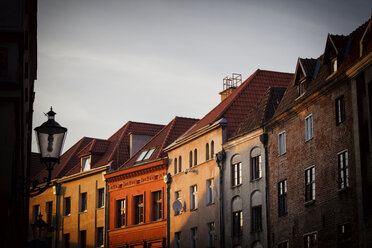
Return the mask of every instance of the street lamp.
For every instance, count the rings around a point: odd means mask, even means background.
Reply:
[[[60,162],[60,156],[65,138],[67,128],[63,127],[54,120],[54,116],[57,114],[52,109],[46,114],[49,119],[40,126],[35,128],[36,136],[40,154],[41,158],[41,163],[45,164],[46,168],[48,172],[48,177],[41,182],[38,181],[38,180],[31,182],[30,188],[28,192],[28,196],[35,196],[40,194],[46,190],[49,187],[51,179],[51,174],[53,170],[55,164]]]

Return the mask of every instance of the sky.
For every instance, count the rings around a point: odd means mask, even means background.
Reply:
[[[33,119],[33,127],[41,125],[46,119],[45,115],[52,105],[56,114],[56,121],[68,129],[64,152],[83,137],[107,139],[129,121],[167,124],[176,116],[201,118],[220,102],[220,93],[223,88],[223,78],[234,73],[242,74],[243,81],[257,69],[278,71],[294,73],[298,57],[305,58],[316,58],[323,54],[328,33],[347,35],[370,18],[372,10],[372,0],[329,1],[319,0],[308,1],[294,0],[146,0],[38,0],[38,64]],[[32,151],[38,152],[36,141],[33,136]]]

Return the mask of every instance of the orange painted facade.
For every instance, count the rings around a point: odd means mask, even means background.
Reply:
[[[108,174],[105,177],[107,181],[109,190],[109,216],[108,241],[109,247],[165,247],[166,239],[166,185],[164,181],[164,177],[167,172],[168,159],[161,159],[145,164],[140,165],[127,169]],[[143,216],[141,222],[141,210],[138,210],[138,198],[143,199],[141,204]]]

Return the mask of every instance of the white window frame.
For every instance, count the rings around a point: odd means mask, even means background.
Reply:
[[[284,155],[286,152],[286,133],[287,132],[283,131],[278,134],[278,156]]]
[[[215,222],[210,222],[208,223],[207,224],[207,238],[208,246],[206,247],[211,247],[209,248],[215,247]]]
[[[337,154],[338,172],[338,186],[339,190],[342,190],[350,187],[350,180],[349,167],[348,154],[348,150],[345,150]]]
[[[180,190],[176,191],[175,192],[175,200],[177,200],[182,203],[182,191]],[[177,215],[182,214],[183,206],[182,207],[180,211],[175,211],[175,215]]]
[[[87,171],[91,169],[91,156],[86,156],[82,158],[81,159],[81,167],[82,165],[81,170],[82,172]]]
[[[206,197],[207,205],[213,204],[214,202],[214,178],[213,178],[206,180]]]
[[[312,139],[313,137],[313,115],[311,114],[305,117],[305,141],[308,141]]]
[[[232,175],[231,180],[232,178],[232,187],[238,186],[242,184],[242,167],[241,162],[237,162],[237,163],[232,164],[232,169],[231,171]]]
[[[316,177],[315,166],[308,167],[310,168],[305,169],[305,201],[307,202],[314,201],[315,199],[316,190],[315,192],[316,187],[315,180]],[[306,199],[307,186],[310,185],[311,189],[311,199]]]
[[[196,210],[198,207],[197,190],[197,185],[193,185],[191,186],[190,187],[190,210]]]

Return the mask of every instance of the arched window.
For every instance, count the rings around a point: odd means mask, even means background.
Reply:
[[[177,168],[178,170],[177,163],[177,158],[175,158],[174,161],[174,174],[177,174]]]
[[[193,166],[192,159],[193,155],[191,150],[189,153],[189,167],[191,168]]]
[[[209,160],[209,145],[210,144],[206,143],[206,161]]]
[[[212,139],[211,146],[211,150],[210,148],[211,152],[211,156],[210,156],[212,160],[214,157],[214,142]]]
[[[197,149],[195,149],[194,152],[194,166],[198,165],[197,164]]]
[[[182,172],[182,158],[183,157],[179,156],[178,163],[179,168],[179,172]]]
[[[256,147],[251,150],[250,160],[251,164],[250,168],[251,174],[251,180],[255,180],[261,178],[262,176],[262,172],[261,157],[261,153],[260,148]]]
[[[233,236],[237,236],[242,235],[243,227],[243,215],[242,208],[243,210],[242,203],[242,198],[241,200],[240,196],[235,196],[232,200],[232,226]]]
[[[241,158],[239,154],[237,154],[233,156],[231,162],[231,185],[233,186],[237,186],[241,184],[242,182],[242,173]]]
[[[260,191],[258,190],[257,190],[253,192],[251,196],[251,232],[260,232],[262,229],[262,195]]]

